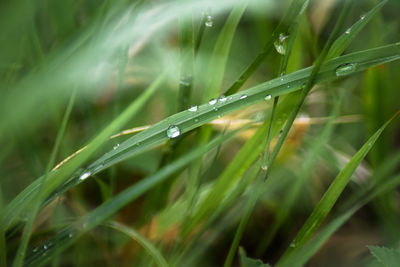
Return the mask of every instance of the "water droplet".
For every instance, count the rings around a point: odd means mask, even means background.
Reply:
[[[360,17],[361,20],[364,20],[366,16],[366,14],[362,14]]]
[[[179,85],[180,84],[184,86],[190,86],[190,82],[186,80],[183,79],[179,81]]]
[[[213,17],[210,15],[208,15],[206,20],[205,25],[207,27],[212,27],[213,25]]]
[[[180,136],[181,132],[179,128],[177,126],[173,125],[172,125],[168,127],[167,132],[167,136],[170,138],[175,138],[179,136]]]
[[[117,145],[116,143],[113,147],[113,150],[116,150],[119,146],[118,142]]]
[[[45,250],[49,249],[48,248],[48,247],[45,243],[43,246],[44,251]]]
[[[32,249],[32,253],[33,251],[34,253],[38,251],[39,247],[35,247]]]
[[[214,107],[213,108],[214,111],[218,111],[218,108]]]
[[[356,68],[356,64],[352,63],[348,63],[350,64],[343,64],[336,68],[336,76],[345,76],[350,74],[354,72]]]
[[[248,95],[244,94],[242,95],[241,95],[239,99],[244,99],[248,97],[246,96]]]
[[[213,98],[209,100],[209,104],[211,105],[215,105],[217,102],[218,101],[214,98]]]
[[[84,173],[79,177],[79,180],[83,181],[84,180],[88,178],[90,175],[91,177],[91,172],[89,171]]]
[[[191,106],[188,110],[191,112],[196,112],[198,110],[198,106]]]
[[[200,120],[196,119],[193,121],[197,122]]]
[[[262,165],[261,168],[263,171],[267,171],[268,170],[268,166],[266,165]]]
[[[351,28],[348,28],[345,32],[345,34],[350,34],[351,32]]]
[[[291,242],[290,246],[291,248],[295,248],[296,246],[297,245],[293,242]]]
[[[227,98],[226,96],[222,95],[218,98],[219,102],[226,102]]]
[[[265,100],[267,101],[271,99],[273,97],[270,95],[266,95],[264,99]]]
[[[73,234],[71,233],[69,233],[68,237],[71,238],[73,237]]]
[[[280,78],[280,81],[284,81],[284,78]]]
[[[276,41],[275,39],[274,46],[276,50],[279,54],[284,55],[286,51],[286,38],[287,40],[288,36],[282,33],[281,32],[279,36]]]

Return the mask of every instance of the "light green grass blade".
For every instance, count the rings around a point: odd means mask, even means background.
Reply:
[[[154,125],[145,131],[139,133],[125,141],[115,150],[111,150],[90,165],[85,171],[93,175],[121,161],[155,146],[160,144],[168,139],[166,132],[171,125],[175,125],[179,128],[181,133],[185,133],[214,119],[259,102],[265,101],[265,95],[278,96],[290,93],[300,89],[307,80],[313,68],[311,67],[306,68],[256,86],[237,94],[230,96],[226,102],[219,102],[215,105],[206,104],[200,105],[195,113],[187,110],[173,115]],[[347,73],[349,75],[366,69],[370,67],[400,59],[400,43],[389,45],[354,53],[333,59],[323,65],[319,73],[316,78],[316,82],[322,82],[335,80],[343,76],[336,76],[336,70],[344,64],[352,63],[356,65]],[[22,192],[6,207],[5,216],[3,223],[7,229],[21,215],[29,197],[35,190],[38,185],[36,181]],[[66,179],[70,176],[73,171],[94,152],[89,150],[84,156],[84,160],[80,157],[73,159],[63,168],[55,172],[50,173],[49,180],[51,182],[48,188],[47,193],[51,192]],[[121,120],[111,125],[93,142],[100,145],[124,123],[127,119],[126,113],[121,115]],[[144,103],[144,99],[140,99],[142,100],[128,109],[136,111]],[[245,99],[242,98],[243,94],[247,96]]]
[[[299,0],[294,0],[286,12],[285,16],[277,27],[272,34],[270,39],[266,43],[263,48],[250,65],[244,70],[240,76],[230,87],[225,90],[224,94],[229,95],[236,93],[243,85],[249,78],[261,65],[264,61],[267,56],[273,49],[274,42],[278,39],[281,33],[287,33],[290,26],[294,24],[294,21],[297,17],[300,12],[307,7],[309,1],[305,0],[297,1]]]
[[[148,240],[133,229],[115,221],[106,224],[105,225],[123,233],[131,238],[141,245],[152,258],[157,265],[157,266],[161,267],[165,267],[169,266],[166,260],[162,255],[160,251],[149,241]]]
[[[211,149],[216,147],[234,136],[239,131],[237,130],[229,133],[220,137],[216,138],[204,146],[198,148],[188,153],[179,159],[166,166],[156,173],[148,177],[129,187],[97,208],[80,219],[75,223],[63,229],[50,240],[46,242],[45,246],[41,246],[38,250],[28,255],[26,260],[25,265],[30,265],[43,264],[51,259],[51,255],[55,253],[55,248],[54,244],[55,240],[62,240],[62,243],[57,246],[57,252],[63,251],[85,233],[89,231],[106,220],[120,209],[149,190],[167,179],[170,175],[178,170],[183,168],[193,160],[201,156]]]
[[[23,230],[23,232],[17,252],[16,256],[13,263],[13,266],[16,267],[22,266],[23,261],[33,227],[34,222],[43,200],[43,196],[42,193],[45,186],[48,175],[52,167],[55,163],[55,160],[59,150],[62,140],[64,136],[68,120],[69,120],[74,103],[77,91],[77,86],[73,90],[70,100],[67,107],[59,130],[57,134],[56,140],[48,163],[45,171],[45,175],[39,178],[39,187],[33,198],[33,203],[31,208],[28,212],[28,219],[26,224]]]
[[[349,28],[335,41],[330,49],[326,58],[328,60],[338,56],[344,51],[355,38],[357,35],[367,24],[373,17],[389,0],[384,0],[379,2],[376,6],[364,15],[354,24]]]
[[[68,179],[76,169],[80,166],[99,148],[107,141],[109,137],[120,129],[145,103],[160,85],[166,75],[161,75],[158,79],[154,81],[147,90],[128,107],[127,107],[123,113],[108,126],[97,136],[89,144],[86,149],[71,160],[58,169],[49,173],[45,187],[43,189],[43,195],[47,196]],[[26,210],[30,207],[32,199],[40,185],[40,178],[39,178],[24,190],[5,207],[3,220],[0,225],[7,229],[16,223],[18,219],[22,219]]]
[[[384,247],[372,246],[368,246],[368,248],[373,256],[375,257],[378,262],[382,264],[382,266],[389,267],[395,267],[399,265],[400,261],[400,252],[397,250],[392,249]]]
[[[242,3],[234,7],[229,16],[221,32],[218,36],[217,42],[216,42],[206,75],[207,82],[203,91],[203,102],[207,101],[209,98],[218,96],[218,93],[222,84],[223,79],[226,67],[226,64],[228,57],[234,34],[236,30],[238,24],[248,4],[248,0],[244,0]]]
[[[303,266],[322,246],[329,238],[333,234],[363,206],[369,202],[391,190],[392,190],[400,185],[400,176],[397,176],[384,183],[380,184],[370,194],[364,193],[365,198],[363,199],[360,198],[360,201],[346,211],[342,213],[330,222],[325,226],[312,238],[301,248],[293,251],[288,257],[279,261],[276,267],[292,267]]]
[[[357,167],[361,162],[370,150],[383,131],[387,126],[399,113],[397,113],[389,120],[372,136],[369,139],[358,151],[344,168],[340,172],[331,184],[309,217],[292,242],[290,246],[282,257],[282,261],[294,251],[301,248],[309,240],[328,214],[350,180],[350,179]]]

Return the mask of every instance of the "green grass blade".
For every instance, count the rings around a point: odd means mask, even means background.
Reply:
[[[207,81],[203,93],[203,102],[207,101],[209,98],[217,96],[221,86],[226,68],[226,64],[228,57],[234,34],[236,30],[238,24],[243,14],[246,9],[248,4],[248,0],[244,0],[238,5],[234,7],[226,21],[222,30],[217,39],[209,65],[207,75],[206,73]]]
[[[39,250],[29,254],[24,265],[34,265],[40,263],[42,264],[51,259],[51,255],[55,253],[53,244],[55,240],[62,240],[63,242],[57,246],[57,251],[59,252],[67,248],[81,236],[103,222],[120,209],[149,190],[167,179],[173,173],[182,168],[211,149],[216,147],[234,136],[239,131],[238,130],[226,134],[213,140],[204,146],[198,148],[188,153],[179,159],[166,166],[156,173],[148,177],[129,187],[77,221],[77,222],[69,226],[62,230],[47,242],[45,248],[42,246]]]
[[[384,183],[378,185],[375,189],[371,194],[364,194],[366,197],[338,216],[321,229],[321,230],[302,247],[295,250],[285,258],[280,260],[277,265],[277,267],[284,267],[288,266],[293,267],[302,266],[317,252],[333,233],[334,233],[360,209],[361,207],[377,197],[378,197],[391,190],[392,190],[400,185],[400,176],[397,176]]]
[[[13,267],[17,267],[22,266],[24,258],[28,244],[35,219],[40,208],[40,205],[43,200],[42,192],[46,183],[47,176],[55,162],[56,157],[58,153],[66,128],[75,100],[77,91],[77,86],[73,90],[70,100],[67,107],[59,130],[56,139],[50,158],[45,171],[45,175],[39,179],[40,185],[33,200],[33,204],[30,210],[29,210],[27,222],[24,228],[20,243],[17,252],[16,256],[13,263]]]
[[[105,225],[123,233],[124,234],[128,236],[134,240],[143,247],[152,258],[157,265],[157,266],[162,267],[167,267],[169,266],[167,262],[158,249],[149,241],[148,240],[133,229],[115,221],[106,224]]]
[[[228,88],[224,92],[225,95],[230,95],[236,93],[248,79],[262,64],[269,53],[269,52],[273,50],[274,41],[278,38],[281,33],[288,33],[290,25],[294,25],[294,21],[298,16],[298,14],[308,6],[309,0],[293,0],[289,8],[288,8],[284,17],[272,34],[270,39],[266,43],[263,48],[250,65],[245,69],[237,80]]]
[[[344,168],[340,172],[333,181],[309,217],[292,242],[290,246],[282,257],[283,262],[294,250],[300,249],[311,237],[326,217],[350,180],[352,175],[358,166],[367,154],[386,127],[399,113],[397,113],[389,120],[372,136],[369,139],[358,151]]]
[[[70,177],[73,172],[80,166],[100,147],[107,141],[109,137],[120,129],[145,103],[160,85],[166,75],[162,75],[152,83],[148,89],[129,106],[125,110],[125,111],[108,126],[97,136],[92,140],[84,151],[57,170],[50,172],[47,178],[47,181],[43,193],[43,195],[47,196]],[[4,212],[5,216],[3,218],[1,225],[6,229],[15,224],[23,216],[25,211],[30,208],[32,198],[40,185],[40,178],[39,178],[25,189],[6,206]]]
[[[181,63],[180,78],[179,91],[180,89],[179,104],[179,112],[189,107],[189,101],[193,84],[194,57],[194,34],[193,17],[191,12],[190,15],[182,15],[179,20],[179,36]]]
[[[382,264],[382,266],[389,267],[395,267],[399,265],[400,261],[400,252],[397,250],[391,249],[384,247],[372,246],[368,246],[368,248],[373,256],[375,257],[378,262]]]
[[[326,58],[328,60],[338,56],[342,53],[355,38],[357,35],[367,24],[373,17],[389,0],[384,0],[379,2],[376,6],[364,15],[353,25],[349,28],[335,41],[330,49]]]

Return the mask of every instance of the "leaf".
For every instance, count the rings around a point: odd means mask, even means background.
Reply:
[[[400,251],[396,250],[390,248],[374,246],[368,246],[368,248],[373,256],[375,257],[378,262],[382,264],[382,266],[389,267],[398,267],[400,263]]]
[[[246,256],[246,253],[242,247],[239,248],[240,260],[240,266],[243,267],[270,267],[270,265],[268,264],[263,263],[262,261],[258,259],[258,260],[253,259]]]

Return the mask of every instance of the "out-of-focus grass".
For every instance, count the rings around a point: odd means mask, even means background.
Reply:
[[[240,264],[238,246],[243,247],[248,256],[274,265],[285,252],[280,264],[315,265],[336,259],[335,265],[353,265],[370,259],[366,245],[383,245],[396,248],[398,241],[399,208],[397,204],[399,124],[395,119],[376,141],[377,131],[398,110],[400,35],[398,13],[400,5],[397,1],[346,1],[351,7],[337,24],[344,1],[231,1],[102,1],[68,0],[60,2],[15,0],[0,2],[0,143],[2,147],[0,155],[0,266],[40,265],[50,261],[54,266],[122,265],[205,266]],[[348,239],[363,246],[331,249],[329,255],[318,253],[323,244],[328,245],[351,225],[365,229]],[[108,138],[122,130],[146,125],[144,131]],[[76,93],[70,116],[66,108],[74,88]],[[289,246],[300,228],[301,243]],[[98,226],[109,225],[132,238],[128,240],[117,231]],[[260,179],[268,169],[268,180]],[[361,147],[371,135],[374,140]],[[242,251],[241,258],[250,261]]]

